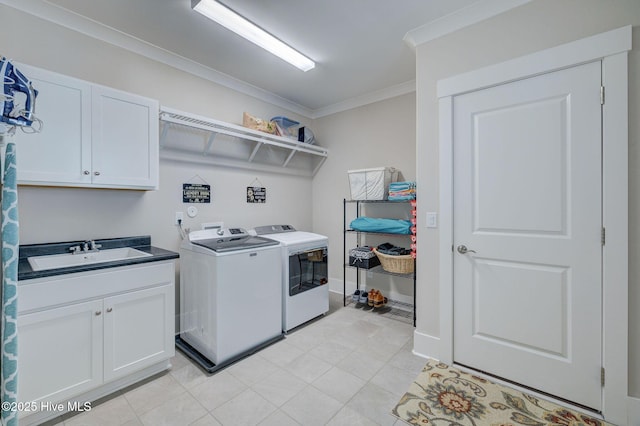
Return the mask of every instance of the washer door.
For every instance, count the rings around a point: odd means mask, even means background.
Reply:
[[[289,272],[288,295],[293,296],[313,289],[328,283],[328,259],[326,246],[314,249],[307,250],[289,255]]]

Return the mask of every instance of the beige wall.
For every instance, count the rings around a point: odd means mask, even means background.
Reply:
[[[351,198],[347,171],[375,167],[392,166],[400,170],[406,180],[415,180],[415,92],[314,120],[314,131],[316,135],[330,151],[330,156],[313,180],[313,231],[329,236],[330,246],[330,274],[332,290],[342,292],[343,264],[342,256],[343,248],[343,198]],[[413,284],[411,280],[380,275],[373,275],[369,278],[363,275],[364,280],[368,280],[367,286],[379,289],[386,294],[390,291],[393,297],[403,299],[412,299],[413,291]],[[367,215],[375,217],[395,217],[399,212],[401,217],[410,210],[400,207],[389,209],[380,206],[368,211]],[[409,247],[409,239],[389,240],[395,244]],[[355,272],[349,269],[347,280],[355,282]],[[347,248],[355,247],[355,239],[351,236]],[[370,240],[369,244],[381,243],[385,241]],[[347,223],[353,218],[349,217]]]
[[[185,227],[197,228],[201,222],[223,220],[227,226],[251,227],[273,223],[290,223],[302,229],[312,229],[311,179],[292,176],[160,160],[160,191],[138,191],[27,187],[19,187],[21,244],[150,234],[154,245],[173,250],[178,250],[180,239],[173,222],[176,210],[185,212]],[[241,123],[243,110],[263,118],[284,114],[307,123],[311,121],[275,106],[116,47],[4,6],[0,4],[0,53],[13,60],[159,100],[161,105],[234,123]],[[212,203],[197,205],[200,214],[194,219],[188,218],[181,196],[181,184],[190,181],[196,174],[212,186]],[[246,189],[257,177],[267,189],[267,204],[246,204]]]
[[[417,52],[417,170],[421,196],[419,202],[419,212],[438,211],[438,115],[436,89],[436,82],[441,79],[620,27],[640,24],[640,2],[633,0],[536,0],[504,14],[419,46]],[[640,153],[639,149],[640,121],[635,119],[640,112],[638,105],[640,98],[638,75],[640,68],[640,56],[636,47],[629,55],[629,106],[630,122],[629,157],[630,247],[629,354],[630,396],[640,396],[640,298],[640,267],[638,263],[640,236]],[[418,250],[421,255],[418,270],[418,332],[435,337],[439,336],[438,275],[438,230],[424,229],[424,221],[419,228]],[[633,46],[640,46],[640,32],[634,27]]]

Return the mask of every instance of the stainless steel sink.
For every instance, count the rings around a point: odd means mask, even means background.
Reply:
[[[62,254],[38,256],[29,257],[28,261],[34,271],[37,271],[70,267],[107,262],[132,259],[151,256],[151,254],[129,247],[108,249],[93,252],[82,253],[76,254]]]

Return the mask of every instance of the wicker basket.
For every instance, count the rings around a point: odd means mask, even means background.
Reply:
[[[380,261],[383,269],[388,272],[394,273],[405,274],[409,274],[414,272],[414,258],[410,255],[401,255],[397,256],[384,254],[379,252],[374,248],[373,250],[376,255]]]

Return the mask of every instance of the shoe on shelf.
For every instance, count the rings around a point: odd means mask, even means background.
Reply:
[[[376,309],[377,308],[383,307],[385,303],[386,298],[384,297],[380,291],[377,291],[375,295],[374,294],[373,305]]]
[[[367,304],[368,298],[368,293],[365,291],[360,292],[359,303],[366,304]]]
[[[353,293],[352,297],[352,301],[355,303],[357,303],[359,302],[360,294],[360,290],[358,289]]]
[[[368,306],[374,307],[374,300],[376,296],[377,293],[378,295],[378,291],[374,289],[370,289],[368,293]]]

